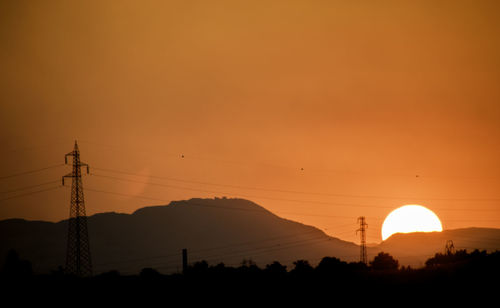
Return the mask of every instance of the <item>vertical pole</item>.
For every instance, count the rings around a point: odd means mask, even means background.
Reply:
[[[76,213],[77,213],[75,218],[76,222],[75,226],[77,231],[75,232],[76,236],[75,240],[76,242],[76,272],[77,276],[82,276],[81,248],[81,236],[80,223],[81,225],[80,218],[80,199],[79,197],[80,193],[79,180],[81,177],[80,170],[79,153],[76,147],[73,159],[73,172],[75,175],[74,182],[75,188],[74,186],[75,192],[75,203]]]
[[[182,264],[183,274],[185,274],[187,270],[188,264],[188,260],[187,249],[182,249]]]

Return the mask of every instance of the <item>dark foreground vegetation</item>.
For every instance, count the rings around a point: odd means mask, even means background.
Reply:
[[[367,265],[360,263],[347,263],[333,257],[325,257],[316,267],[312,267],[306,260],[297,260],[291,270],[277,261],[262,268],[249,261],[244,261],[240,267],[227,267],[223,264],[212,266],[203,261],[191,265],[181,274],[164,275],[151,268],[145,268],[137,275],[120,275],[116,270],[85,278],[79,278],[65,274],[61,269],[46,275],[37,275],[32,272],[30,263],[22,259],[13,251],[7,257],[0,276],[3,291],[14,292],[25,292],[35,294],[49,294],[54,291],[67,295],[83,293],[88,297],[115,297],[125,301],[128,297],[141,297],[148,299],[159,297],[184,301],[221,301],[232,299],[258,300],[263,298],[281,301],[314,300],[329,298],[368,302],[372,301],[377,302],[388,300],[420,301],[426,298],[437,297],[443,300],[460,301],[464,298],[482,300],[494,298],[500,285],[498,279],[500,272],[500,252],[489,253],[477,250],[470,253],[464,250],[453,253],[439,254],[428,260],[424,268],[415,269],[399,266],[398,261],[388,254],[380,253]]]

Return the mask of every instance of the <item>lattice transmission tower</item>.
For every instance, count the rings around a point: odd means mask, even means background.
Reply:
[[[446,255],[450,255],[455,254],[455,249],[454,244],[452,240],[447,240],[445,248],[445,253]]]
[[[368,225],[364,216],[360,216],[358,219],[358,223],[360,224],[360,228],[355,233],[360,232],[360,262],[367,264],[367,259],[366,238],[366,230],[368,226]]]
[[[68,156],[72,156],[72,172],[62,177],[62,183],[64,187],[64,178],[72,178],[70,213],[68,223],[68,230],[66,264],[66,271],[71,274],[81,277],[92,276],[92,267],[86,214],[81,173],[81,167],[85,165],[88,175],[89,171],[89,166],[81,162],[79,149],[76,140],[73,151],[65,155],[65,163],[68,164]]]

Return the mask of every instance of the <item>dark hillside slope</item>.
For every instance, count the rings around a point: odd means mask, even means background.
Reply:
[[[105,213],[94,215],[88,218],[90,242],[95,273],[116,269],[124,273],[136,273],[144,267],[152,267],[166,273],[178,271],[181,267],[181,249],[188,248],[189,263],[204,259],[213,264],[223,262],[228,265],[237,265],[244,259],[251,259],[259,265],[263,266],[276,260],[289,265],[297,259],[306,259],[315,264],[324,256],[335,256],[348,261],[357,260],[359,248],[355,244],[327,236],[319,229],[281,218],[250,201],[241,199],[192,199],[185,201],[175,201],[166,206],[153,206],[140,209],[132,214]],[[0,254],[5,255],[8,249],[16,249],[22,257],[32,261],[35,271],[40,272],[47,272],[65,263],[65,254],[67,221],[56,223],[16,220],[0,221]]]

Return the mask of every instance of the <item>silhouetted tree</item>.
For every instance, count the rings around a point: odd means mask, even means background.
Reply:
[[[13,278],[25,278],[33,275],[32,265],[29,261],[20,259],[18,253],[14,250],[10,250],[7,254],[4,266],[1,273],[5,276]]]
[[[291,273],[295,275],[307,275],[313,272],[313,268],[312,267],[307,260],[298,260],[293,263],[295,267],[292,269]]]
[[[286,268],[288,267],[286,265],[282,265],[280,262],[276,261],[275,261],[272,263],[267,265],[265,269],[266,273],[273,275],[285,275],[287,272]]]
[[[99,277],[107,279],[117,279],[121,277],[120,273],[116,270],[110,270],[112,271],[105,272],[98,275]],[[148,268],[144,268],[141,272],[141,275],[152,276],[158,276],[161,274],[156,271],[156,270]],[[150,271],[149,273],[147,272]]]
[[[361,262],[352,262],[348,264],[349,273],[350,272],[363,273],[367,271],[368,270],[368,266],[365,263]]]
[[[411,272],[413,270],[410,265],[406,266],[402,266],[400,269],[401,272]]]
[[[188,267],[187,272],[187,273],[197,275],[205,274],[208,272],[209,266],[207,262],[208,261],[203,260],[195,263]]]
[[[152,268],[143,268],[140,273],[140,277],[143,278],[148,279],[152,279],[160,277],[161,275],[158,271]]]
[[[51,275],[55,277],[61,277],[65,275],[65,271],[63,266],[59,265],[56,270],[51,270]]]
[[[241,263],[242,268],[243,267],[247,267],[256,266],[256,263],[251,259],[243,259]]]
[[[375,270],[397,270],[399,266],[399,262],[395,259],[389,254],[388,253],[380,252],[374,259],[374,260],[370,262],[371,268]]]
[[[243,260],[240,267],[238,268],[238,272],[244,275],[253,276],[251,277],[256,276],[260,274],[261,270],[256,264],[253,260],[249,259],[250,260]]]
[[[466,250],[458,250],[454,253],[449,254],[437,253],[433,257],[429,259],[425,262],[427,268],[428,267],[434,267],[452,264],[454,264],[458,262],[462,262],[470,258],[470,257]]]
[[[316,272],[317,271],[323,274],[333,274],[333,273],[347,270],[347,263],[340,260],[340,259],[333,257],[324,257],[320,262],[316,268]]]
[[[222,272],[226,270],[226,268],[225,264],[221,262],[222,263],[217,264],[217,265],[212,267],[212,269],[216,272]]]

